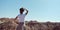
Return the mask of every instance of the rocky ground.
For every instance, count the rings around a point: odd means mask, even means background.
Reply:
[[[24,30],[60,30],[60,22],[56,23],[58,22],[43,22],[31,21],[27,22],[26,20],[24,27]],[[0,18],[0,30],[16,30],[17,27],[19,22],[16,20],[13,19],[15,18]]]
[[[24,23],[26,24],[26,30],[60,30],[60,23],[54,22],[41,22],[32,21]],[[27,27],[28,27],[28,28],[27,29]]]

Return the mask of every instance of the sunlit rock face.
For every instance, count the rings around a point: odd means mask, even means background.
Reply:
[[[17,21],[12,19],[6,18],[0,18],[0,30],[16,30],[18,24],[15,22],[19,22]]]
[[[60,21],[59,23],[55,22],[54,23],[52,22],[43,22],[31,21],[27,22],[29,21],[26,21],[24,26],[24,30],[60,30]],[[17,21],[19,20],[14,20],[14,18],[0,18],[0,30],[16,30],[17,27],[19,22]]]
[[[26,24],[25,28],[26,26],[26,30],[60,30],[60,22],[56,23],[58,22],[41,22],[33,21],[27,22],[27,20],[25,24]]]

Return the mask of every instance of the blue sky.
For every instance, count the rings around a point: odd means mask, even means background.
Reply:
[[[55,22],[60,22],[60,0],[0,0],[0,18],[4,17],[15,18],[19,13],[19,8],[23,7],[28,9],[29,12],[25,19],[26,20],[28,21],[33,20],[34,22],[34,20],[42,22],[50,21]]]

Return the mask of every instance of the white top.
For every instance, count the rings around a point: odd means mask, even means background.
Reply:
[[[18,21],[20,22],[24,22],[24,21],[26,14],[19,14],[18,17]]]

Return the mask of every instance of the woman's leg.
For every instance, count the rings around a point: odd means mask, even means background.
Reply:
[[[18,24],[17,29],[18,30],[24,30],[23,26],[24,22],[23,24],[22,22]]]

